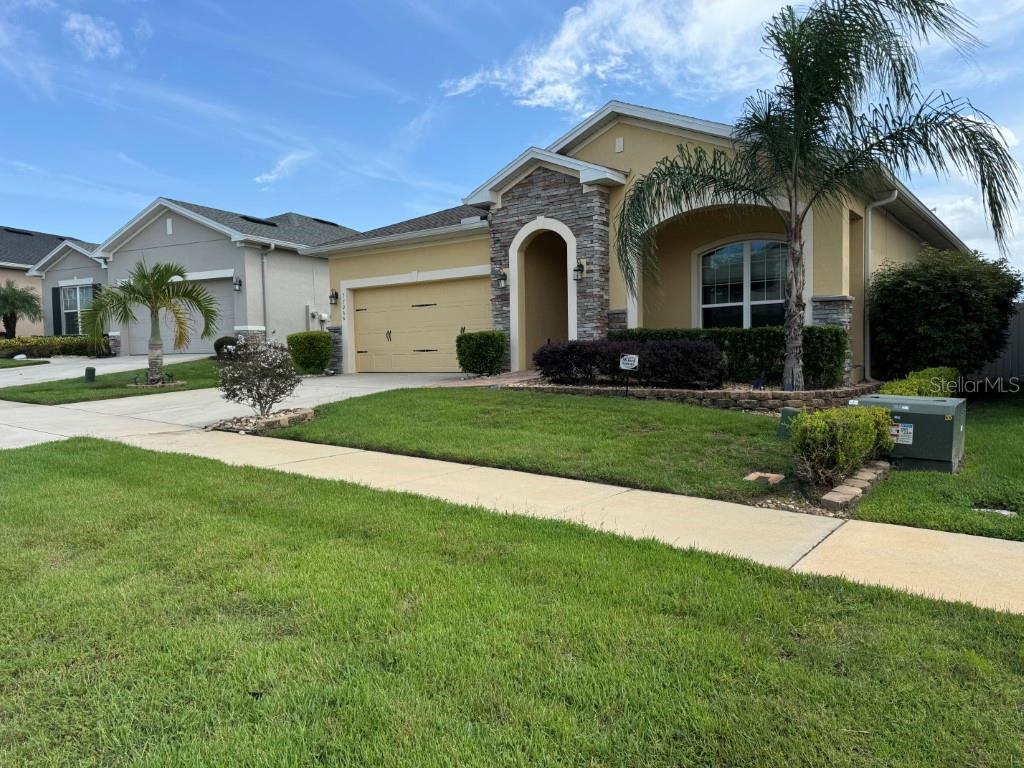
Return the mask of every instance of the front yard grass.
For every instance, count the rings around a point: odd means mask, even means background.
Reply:
[[[1019,765],[1024,759],[1024,618],[758,566],[744,561],[625,539],[559,522],[499,515],[439,501],[82,439],[5,452],[0,484],[0,712],[0,763],[7,765],[320,765],[891,766]]]
[[[742,479],[754,469],[793,475],[789,445],[776,437],[777,420],[764,416],[653,401],[565,395],[508,390],[427,388],[391,391],[320,406],[314,421],[274,432],[273,436],[457,461],[725,500],[748,502],[792,488],[791,482],[774,489]]]
[[[969,402],[966,426],[966,463],[957,475],[917,471],[897,471],[875,489],[857,506],[855,516],[860,519],[1024,541],[1024,394],[1007,395],[996,398]],[[979,508],[1015,511],[1018,517],[1005,517],[993,512],[978,511]]]
[[[11,358],[0,358],[0,369],[6,369],[37,365],[48,364],[50,360],[40,359],[28,359],[18,360]]]
[[[186,382],[181,386],[165,389],[129,387],[135,377],[145,380],[146,369],[97,375],[94,383],[87,383],[84,379],[84,369],[89,363],[83,363],[83,377],[0,388],[0,399],[34,404],[51,405],[145,395],[163,392],[178,391],[215,387],[218,383],[217,376],[218,365],[214,357],[193,361],[166,365],[165,370],[171,372],[176,380]]]

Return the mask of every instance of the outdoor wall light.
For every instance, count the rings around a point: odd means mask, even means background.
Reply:
[[[506,269],[502,269],[497,272],[496,276],[498,288],[502,289],[506,288],[507,284],[507,279],[508,273]]]
[[[241,278],[236,277],[233,281],[233,290],[236,292],[240,292],[242,288],[242,282]]]
[[[339,294],[337,290],[331,290],[329,294],[329,303],[332,305],[337,305],[339,300]]]
[[[585,262],[582,260],[577,260],[576,265],[573,270],[573,278],[575,282],[581,282],[585,273],[586,269]]]

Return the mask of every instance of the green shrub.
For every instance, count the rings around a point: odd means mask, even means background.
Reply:
[[[218,359],[223,359],[229,354],[226,350],[230,347],[234,347],[237,343],[237,337],[228,335],[217,338],[214,343],[214,350]]]
[[[330,334],[325,331],[305,331],[291,334],[287,336],[287,345],[299,373],[322,373],[329,365],[331,353],[331,341]]]
[[[959,375],[955,368],[943,367],[933,367],[914,372],[902,379],[887,382],[879,389],[879,393],[892,395],[948,397],[956,394]]]
[[[64,355],[99,356],[109,355],[109,348],[105,340],[98,348],[92,344],[86,336],[81,335],[73,336],[35,336],[17,337],[13,339],[0,339],[0,357],[9,358],[19,354],[24,354],[30,358],[43,358]]]
[[[621,341],[635,340],[639,341],[683,339],[711,342],[724,353],[728,366],[727,378],[732,382],[749,383],[761,378],[767,384],[781,384],[785,353],[784,328],[777,326],[755,328],[675,329],[653,329],[643,328],[609,331],[609,339]],[[842,382],[848,336],[846,330],[838,326],[806,326],[803,333],[805,382],[807,387],[813,389],[839,386]]]
[[[498,373],[505,367],[506,361],[507,338],[503,332],[490,330],[460,333],[456,339],[456,346],[457,358],[461,369],[467,373],[483,375],[493,375]]]
[[[1014,302],[1022,287],[1021,275],[1005,261],[989,261],[977,254],[924,248],[915,261],[901,265],[885,265],[874,275],[869,294],[869,306],[872,343],[872,376],[886,379],[898,378],[916,370],[938,366],[948,366],[967,373],[974,372],[998,357],[1006,344],[1009,325],[1015,311]]]
[[[839,483],[867,462],[892,449],[892,440],[889,433],[891,418],[888,409],[869,407],[847,407],[822,410],[813,413],[803,412],[794,417],[790,424],[790,438],[798,478],[815,486],[831,487]]]

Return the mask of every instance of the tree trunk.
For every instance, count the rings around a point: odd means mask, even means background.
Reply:
[[[16,313],[2,316],[5,338],[11,339],[16,338],[16,326],[18,317]]]
[[[785,356],[783,376],[783,385],[785,389],[795,391],[804,390],[803,359],[803,332],[805,313],[804,288],[805,283],[804,250],[801,227],[799,221],[794,221],[791,228],[787,266],[787,280],[785,322]]]
[[[159,310],[151,310],[151,331],[148,346],[148,383],[153,384],[163,383],[163,347],[159,322]]]

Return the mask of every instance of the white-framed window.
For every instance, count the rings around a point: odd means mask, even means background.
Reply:
[[[785,242],[777,240],[758,239],[733,242],[718,246],[700,255],[701,303],[701,327],[756,327],[770,325],[782,325],[784,321],[787,248]]]
[[[77,335],[82,333],[81,311],[92,306],[95,285],[88,284],[75,286],[61,286],[62,335]]]

